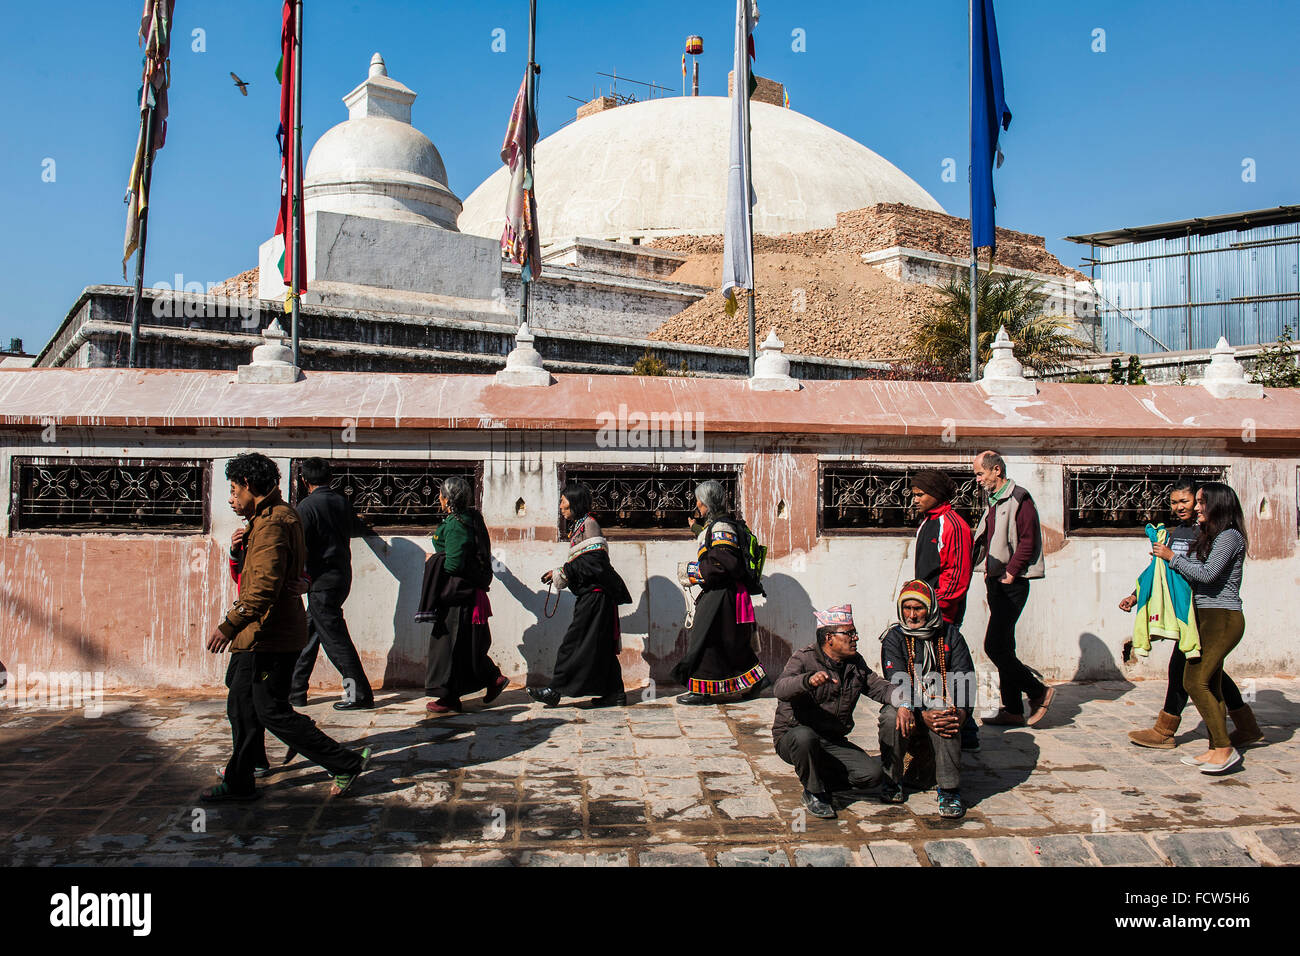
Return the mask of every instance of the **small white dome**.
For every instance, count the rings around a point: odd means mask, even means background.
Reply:
[[[604,110],[576,121],[537,143],[535,159],[540,236],[543,244],[572,237],[623,239],[679,234],[713,235],[723,233],[731,101],[725,97],[667,97]],[[943,209],[923,188],[887,160],[848,137],[794,110],[752,101],[751,110],[755,232],[770,235],[834,227],[837,213],[893,201],[941,213]],[[508,171],[503,166],[467,197],[458,223],[462,232],[498,238],[504,221]]]
[[[455,230],[462,204],[446,185],[446,170],[440,154],[430,139],[410,124],[410,109],[417,94],[388,76],[381,56],[377,53],[372,57],[368,78],[342,99],[349,108],[349,119],[328,130],[312,148],[304,171],[304,200],[308,211],[327,211],[385,219],[421,222]]]

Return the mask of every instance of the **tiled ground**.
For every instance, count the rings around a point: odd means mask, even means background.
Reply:
[[[381,692],[379,710],[341,715],[320,698],[305,711],[341,741],[372,746],[375,762],[348,798],[328,799],[326,773],[300,759],[264,782],[264,798],[249,805],[211,807],[197,802],[198,791],[212,784],[230,746],[223,698],[118,697],[94,720],[77,711],[0,710],[0,864],[233,864],[296,862],[320,864],[653,865],[1271,865],[1300,863],[1300,761],[1294,741],[1300,718],[1300,680],[1257,680],[1255,708],[1271,745],[1249,751],[1243,770],[1223,778],[1205,777],[1177,760],[1204,747],[1204,732],[1190,707],[1176,752],[1148,751],[1129,745],[1125,731],[1148,723],[1161,704],[1162,683],[1060,684],[1052,715],[1040,729],[985,729],[981,753],[964,756],[963,795],[975,805],[960,822],[939,819],[933,792],[912,794],[902,807],[858,799],[827,822],[803,814],[797,778],[771,749],[772,698],[721,707],[681,707],[668,698],[618,709],[543,708],[513,689],[488,709],[436,720],[424,718],[423,698]],[[875,753],[875,704],[863,703],[855,740]],[[274,761],[285,751],[274,739],[267,745]]]

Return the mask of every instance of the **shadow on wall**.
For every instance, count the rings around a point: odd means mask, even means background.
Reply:
[[[795,647],[811,642],[815,633],[812,601],[803,586],[788,575],[773,575],[763,580],[767,596],[763,604],[755,609],[756,625],[755,649],[760,663],[774,680],[783,670]],[[686,596],[676,581],[663,576],[654,576],[648,580],[644,600],[652,612],[644,656],[650,671],[650,676],[657,684],[674,685],[671,670],[687,651],[689,632],[683,625],[686,611]]]
[[[1074,674],[1070,679],[1074,681],[1115,680],[1128,680],[1117,664],[1112,649],[1098,636],[1090,632],[1085,632],[1079,635],[1080,656]]]
[[[815,619],[813,603],[804,586],[793,576],[786,574],[775,574],[764,578],[763,585],[767,595],[762,607],[756,610],[758,641],[757,651],[760,662],[774,681],[780,675],[794,650],[805,646],[815,640]]]
[[[410,540],[394,537],[391,542],[388,555],[375,555],[398,582],[398,591],[393,613],[393,642],[388,652],[381,685],[385,689],[397,687],[423,687],[431,624],[418,624],[413,620],[418,607],[424,567],[427,554],[421,546]]]
[[[524,629],[516,645],[526,664],[526,683],[549,686],[553,663],[543,649],[550,626],[564,627],[571,618],[576,599],[568,589],[561,590],[558,597],[559,607],[555,609],[553,619],[545,618],[545,607],[549,592],[552,608],[556,605],[557,599],[554,593],[532,587],[512,572],[499,557],[494,555],[494,577],[507,591],[534,622]]]
[[[57,612],[62,608],[37,607],[15,594],[8,592],[0,619],[8,645],[6,649],[16,666],[25,665],[29,671],[78,670],[104,671],[105,687],[144,688],[158,686],[160,679],[158,674],[150,669],[130,664],[120,652],[110,655],[106,639],[71,627]],[[41,621],[42,633],[53,638],[58,648],[41,659],[21,656],[25,648],[13,646],[15,621]],[[197,642],[183,645],[184,652],[201,655],[200,659],[218,657],[209,653],[204,645],[209,633],[202,633]],[[219,656],[219,667],[212,680],[214,686],[220,685],[225,672],[226,658],[224,654]],[[6,670],[0,662],[0,673]]]
[[[671,669],[686,651],[688,630],[683,626],[687,610],[686,595],[676,580],[663,575],[654,575],[649,578],[634,614],[646,614],[647,628],[643,657],[649,669],[650,679],[658,685],[674,685]]]

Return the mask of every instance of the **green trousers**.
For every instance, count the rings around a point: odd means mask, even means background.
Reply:
[[[1227,711],[1222,692],[1223,665],[1227,656],[1242,640],[1245,623],[1242,611],[1236,610],[1206,608],[1195,611],[1201,639],[1201,658],[1197,661],[1188,660],[1184,670],[1184,687],[1206,724],[1212,750],[1231,746],[1227,726]]]

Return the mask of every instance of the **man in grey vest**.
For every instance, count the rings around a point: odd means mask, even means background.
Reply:
[[[974,572],[984,571],[989,609],[989,619],[984,646],[985,652],[998,670],[1002,705],[996,716],[982,720],[985,725],[1006,726],[1036,725],[1045,716],[1055,691],[1041,682],[1016,656],[1015,625],[1027,601],[1031,580],[1045,577],[1041,527],[1031,495],[1007,477],[1005,461],[996,451],[988,450],[977,455],[972,463],[975,477],[989,495],[989,506],[974,532]],[[1029,697],[1030,713],[1026,720],[1021,695]]]

